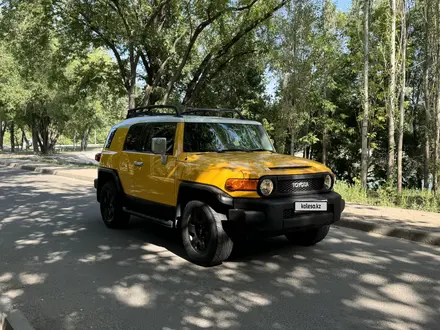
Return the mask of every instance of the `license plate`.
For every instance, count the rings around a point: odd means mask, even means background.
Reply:
[[[327,211],[327,202],[325,201],[304,201],[300,202],[295,202],[295,211],[298,211],[305,212],[303,211],[312,212]]]

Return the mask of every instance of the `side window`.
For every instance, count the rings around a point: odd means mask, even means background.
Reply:
[[[153,124],[147,124],[146,130],[145,139],[143,144],[142,151],[148,153],[152,153],[152,138],[167,138],[167,155],[173,155],[175,135],[176,133],[177,123],[155,123]]]
[[[215,125],[195,123],[186,123],[184,131],[184,151],[187,152],[212,151],[214,151],[225,148],[224,147],[216,134]]]
[[[104,147],[104,149],[109,149],[111,146],[111,144],[116,133],[117,129],[112,129],[109,134],[106,140]]]
[[[124,150],[127,151],[141,151],[141,142],[143,135],[142,135],[145,125],[143,124],[135,124],[129,128],[124,146]]]

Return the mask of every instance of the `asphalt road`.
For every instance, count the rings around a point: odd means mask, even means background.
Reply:
[[[360,232],[334,227],[325,241],[312,248],[293,247],[283,238],[252,243],[223,265],[212,268],[198,267],[185,260],[177,234],[135,218],[130,229],[120,231],[107,229],[101,221],[93,189],[84,182],[53,176],[0,167],[0,310],[21,309],[37,330],[76,329],[200,329],[204,328],[281,329],[440,329],[440,249],[390,238],[371,236]]]

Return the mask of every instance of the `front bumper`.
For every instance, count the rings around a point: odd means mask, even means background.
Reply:
[[[341,218],[341,214],[345,207],[345,202],[338,193],[334,192],[281,198],[254,199],[246,198],[234,198],[233,204],[233,208],[229,210],[228,220],[242,225],[246,231],[253,230],[260,232],[287,232],[320,227],[337,222]],[[295,212],[295,201],[327,201],[327,211],[317,212]]]

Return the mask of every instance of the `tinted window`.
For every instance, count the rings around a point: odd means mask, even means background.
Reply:
[[[127,134],[126,140],[124,146],[124,150],[129,151],[141,151],[140,148],[142,139],[143,135],[142,137],[143,130],[145,126],[144,124],[137,124],[132,126],[131,126]]]
[[[259,125],[228,123],[186,123],[184,137],[184,152],[214,152],[237,151],[273,151],[272,145],[263,127]]]
[[[111,144],[114,137],[116,133],[117,129],[112,129],[109,134],[105,143],[104,148],[107,149],[111,147]]]
[[[152,138],[167,138],[167,155],[172,155],[173,154],[175,134],[177,125],[177,123],[157,123],[153,124],[149,124],[146,126],[145,139],[143,145],[142,152],[152,153]]]

